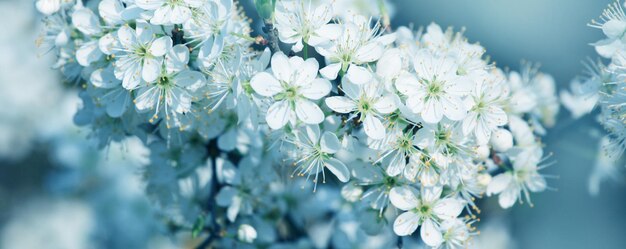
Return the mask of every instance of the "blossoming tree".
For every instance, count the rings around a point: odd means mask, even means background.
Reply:
[[[346,11],[350,1],[255,1],[256,12],[262,21],[263,32],[254,32],[237,1],[227,0],[75,0],[38,0],[36,6],[45,16],[46,28],[38,42],[41,49],[59,56],[56,64],[67,80],[78,85],[83,103],[75,118],[76,124],[91,127],[91,136],[102,147],[130,136],[137,137],[150,149],[150,162],[143,173],[147,193],[173,229],[191,231],[194,236],[204,238],[201,245],[222,248],[320,248],[329,247],[386,248],[419,239],[432,248],[465,248],[476,233],[472,225],[480,212],[475,199],[496,194],[500,205],[506,209],[518,202],[530,202],[530,193],[546,190],[546,179],[539,173],[545,155],[539,137],[554,121],[558,108],[553,79],[528,65],[521,73],[504,71],[486,59],[484,47],[467,41],[463,34],[431,24],[416,31],[403,26],[393,30],[389,25],[389,13],[383,0],[378,2],[375,17],[364,16],[374,13]]]

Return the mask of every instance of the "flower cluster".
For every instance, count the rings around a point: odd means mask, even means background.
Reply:
[[[595,108],[599,110],[598,120],[608,134],[599,141],[600,150],[596,160],[595,168],[590,178],[590,193],[597,193],[600,182],[608,178],[614,177],[617,170],[616,165],[621,159],[622,154],[626,148],[626,106],[625,90],[626,64],[626,44],[624,40],[626,31],[626,15],[620,2],[616,1],[608,6],[597,20],[592,20],[588,26],[602,30],[606,38],[591,44],[601,58],[596,61],[590,60],[586,65],[584,77],[579,77],[572,80],[569,91],[560,92],[562,104],[571,112],[573,118],[579,118],[594,111]]]
[[[558,109],[553,79],[529,65],[520,73],[500,70],[485,58],[485,48],[469,42],[461,33],[432,24],[417,31],[402,26],[394,31],[388,26],[388,13],[381,3],[381,20],[339,10],[338,1],[255,1],[265,32],[255,37],[243,10],[231,0],[116,0],[84,1],[38,0],[37,7],[45,16],[46,28],[39,42],[40,47],[59,56],[55,67],[61,69],[67,80],[81,86],[82,107],[74,117],[77,124],[90,126],[92,136],[102,147],[130,136],[138,137],[150,149],[150,162],[143,172],[147,192],[173,228],[191,230],[194,236],[205,236],[205,245],[228,248],[238,246],[326,247],[330,242],[337,247],[388,247],[419,230],[421,241],[433,248],[463,248],[476,233],[471,226],[480,212],[475,201],[484,195],[498,195],[499,203],[504,209],[524,200],[530,202],[529,193],[546,190],[545,178],[539,173],[545,155],[539,137],[553,122]]]

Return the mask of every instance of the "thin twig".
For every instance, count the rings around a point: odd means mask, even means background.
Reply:
[[[265,20],[265,26],[263,30],[267,34],[268,38],[268,42],[270,50],[274,53],[281,51],[280,47],[279,46],[278,33],[277,31],[270,20]]]

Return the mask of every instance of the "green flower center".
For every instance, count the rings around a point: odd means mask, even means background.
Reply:
[[[371,106],[372,107],[370,103],[367,99],[362,98],[359,100],[358,107],[358,111],[361,113],[367,113],[371,110]]]
[[[386,176],[383,180],[383,184],[389,188],[391,188],[395,186],[397,182],[397,180],[393,177]]]
[[[163,88],[161,89],[166,89],[171,88],[174,84],[171,79],[167,76],[166,77],[165,75],[158,78],[156,83],[158,87]]]
[[[285,97],[290,100],[295,100],[295,99],[297,96],[297,89],[294,87],[288,87],[285,91]]]
[[[443,86],[442,82],[438,81],[435,79],[429,83],[427,90],[427,93],[431,96],[438,96],[442,91],[443,93]]]

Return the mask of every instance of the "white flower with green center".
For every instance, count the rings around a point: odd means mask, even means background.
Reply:
[[[406,73],[402,73],[396,81],[396,87],[398,91],[407,97],[406,101],[406,105],[413,113],[420,113],[425,122],[430,123],[438,123],[444,116],[451,120],[456,121],[461,120],[467,115],[467,109],[463,102],[462,98],[470,92],[473,86],[473,82],[466,80],[457,75],[457,66],[454,60],[444,57],[438,57],[425,50],[421,50],[413,59],[413,64],[416,75]]]
[[[442,187],[422,188],[419,196],[413,188],[405,186],[391,188],[389,196],[391,203],[398,209],[405,211],[396,218],[393,225],[394,232],[399,236],[407,236],[412,234],[421,225],[422,227],[420,233],[422,239],[428,246],[437,247],[443,242],[443,236],[440,227],[443,221],[456,219],[458,215],[462,212],[464,205],[460,200],[453,198],[441,198],[442,191]]]
[[[309,0],[306,7],[304,6],[306,1],[278,1],[274,15],[276,29],[278,30],[279,38],[282,42],[291,44],[295,43],[292,48],[293,51],[298,52],[302,50],[305,43],[312,46],[317,46],[323,43],[330,41],[330,39],[336,39],[341,33],[340,25],[336,24],[329,24],[333,13],[331,4],[322,4],[314,8]]]
[[[317,78],[317,75],[319,66],[317,61],[312,58],[305,60],[297,56],[289,58],[280,51],[272,56],[271,61],[271,67],[272,73],[264,72],[259,73],[252,77],[250,85],[255,92],[260,95],[266,97],[272,97],[275,102],[269,107],[266,116],[266,121],[269,127],[273,129],[280,129],[289,122],[295,126],[297,118],[306,124],[320,124],[324,119],[324,114],[320,108],[311,100],[318,100],[328,94],[331,89],[331,84],[327,79]]]
[[[387,166],[386,173],[391,176],[396,176],[400,174],[405,170],[407,163],[407,159],[414,156],[418,157],[421,153],[416,145],[415,141],[415,136],[410,132],[398,132],[394,137],[396,138],[390,141],[392,145],[390,149],[383,153],[381,156],[376,162],[382,162]]]
[[[468,114],[463,121],[462,128],[465,135],[472,133],[474,134],[478,144],[486,144],[491,137],[491,133],[497,129],[497,127],[507,124],[508,120],[506,112],[502,109],[503,102],[502,97],[509,95],[497,84],[500,82],[483,81],[475,86],[469,97],[466,100],[466,106],[470,107]]]
[[[157,25],[163,25],[182,24],[191,18],[192,14],[191,9],[199,7],[205,2],[202,0],[136,0],[135,4],[141,8],[147,10],[154,10],[154,14],[150,20],[151,23]]]
[[[157,38],[152,30],[152,26],[144,21],[138,20],[134,30],[128,26],[123,26],[118,30],[117,35],[122,48],[115,49],[120,53],[116,56],[115,67],[115,73],[117,78],[122,80],[122,85],[127,89],[132,90],[139,86],[142,80],[149,83],[155,82],[161,74],[164,55],[169,51],[172,46],[172,39],[168,36],[164,36]]]
[[[316,47],[316,51],[325,57],[329,63],[319,71],[326,79],[336,79],[340,71],[345,74],[348,79],[356,84],[364,84],[370,81],[373,75],[364,65],[368,63],[373,62],[380,58],[384,50],[384,46],[392,42],[395,38],[394,34],[380,36],[378,23],[374,28],[370,28],[368,20],[362,16],[355,16],[351,22],[343,23],[343,29],[339,37],[326,45]]]
[[[327,131],[320,135],[320,130],[318,125],[308,125],[297,132],[292,142],[296,146],[297,150],[296,164],[298,166],[294,173],[300,176],[307,175],[307,180],[313,176],[313,182],[315,183],[314,192],[319,181],[319,173],[322,173],[322,183],[326,182],[324,167],[331,171],[341,182],[347,182],[350,178],[350,172],[344,163],[332,156],[341,149],[341,143],[334,133]]]
[[[365,84],[358,85],[353,83],[346,79],[342,84],[345,96],[336,96],[325,98],[326,105],[334,111],[340,113],[352,113],[350,119],[359,116],[359,121],[363,123],[364,130],[368,137],[376,140],[383,139],[386,134],[386,130],[381,121],[384,114],[389,114],[393,112],[397,109],[393,94],[385,93],[383,87],[375,81]]]
[[[542,152],[541,148],[535,149],[530,148],[525,150],[516,156],[513,161],[513,166],[511,170],[493,177],[487,188],[486,193],[488,197],[494,194],[499,194],[498,199],[499,203],[502,208],[508,208],[514,205],[516,201],[522,201],[522,192],[528,203],[532,206],[530,198],[530,192],[540,192],[547,189],[545,178],[537,171],[542,168],[537,166],[541,162]]]
[[[191,110],[192,92],[201,86],[205,81],[204,75],[199,72],[190,70],[186,67],[189,60],[189,49],[185,46],[180,44],[175,46],[167,53],[166,58],[165,69],[155,82],[144,86],[139,89],[135,101],[136,106],[139,111],[155,110],[154,116],[149,120],[154,123],[158,118],[158,112],[164,112],[166,125],[169,129],[172,125],[185,129],[181,124],[177,114],[185,114]]]
[[[449,220],[446,220],[441,223],[440,228],[443,234],[443,243],[437,248],[444,249],[459,249],[468,247],[468,240],[470,239],[470,235],[475,235],[470,232],[470,225],[465,223],[460,219],[453,219]]]

